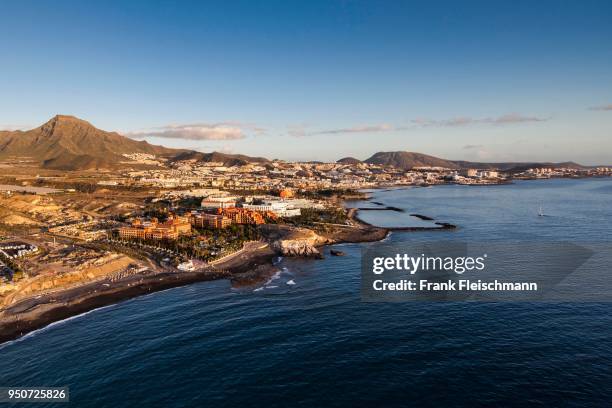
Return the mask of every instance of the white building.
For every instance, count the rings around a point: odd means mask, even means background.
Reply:
[[[244,204],[243,208],[255,211],[267,212],[271,212],[275,214],[280,217],[289,217],[298,216],[301,214],[301,210],[298,208],[291,208],[290,204],[284,201],[265,201],[261,204]]]
[[[235,207],[238,197],[234,196],[214,196],[212,197],[208,197],[202,200],[201,205],[202,208],[207,209],[227,208],[231,208]]]
[[[178,269],[182,271],[193,271],[195,270],[195,266],[192,261],[193,260],[189,260],[189,261],[182,263],[177,266],[177,270]]]

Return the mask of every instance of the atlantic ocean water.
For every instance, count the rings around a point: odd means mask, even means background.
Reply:
[[[228,281],[205,282],[136,298],[53,325],[16,341],[0,346],[0,386],[70,386],[71,405],[82,407],[215,407],[238,406],[248,407],[435,406],[484,407],[519,406],[612,406],[612,304],[581,302],[560,303],[420,302],[394,303],[363,303],[360,297],[360,249],[367,244],[343,244],[338,247],[347,255],[317,260],[279,259],[280,273],[254,288],[233,289]],[[362,212],[361,217],[376,225],[411,225],[416,222],[408,213],[418,213],[460,226],[457,231],[393,232],[387,242],[398,244],[414,240],[465,240],[493,242],[532,240],[589,241],[612,243],[612,179],[523,181],[512,185],[479,187],[451,186],[372,191],[373,200],[405,209],[406,213],[379,211]],[[540,205],[547,217],[537,217]]]

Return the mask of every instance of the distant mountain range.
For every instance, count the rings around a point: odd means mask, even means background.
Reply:
[[[27,131],[0,131],[0,161],[12,158],[29,159],[44,168],[62,170],[80,170],[113,169],[124,167],[127,160],[122,154],[141,153],[153,154],[174,161],[190,160],[198,162],[219,162],[227,166],[243,165],[247,163],[257,163],[266,164],[271,162],[266,158],[216,152],[206,153],[182,149],[175,149],[152,145],[145,141],[137,141],[113,132],[107,132],[96,128],[88,122],[72,116],[58,115],[41,126]],[[429,167],[495,169],[506,171],[519,171],[535,167],[561,167],[581,169],[586,167],[573,162],[555,163],[544,162],[522,163],[485,163],[447,160],[424,154],[403,151],[378,152],[363,162],[372,164],[390,166],[405,170],[417,167]],[[337,163],[352,164],[362,163],[352,156],[339,159]]]
[[[343,158],[338,160],[337,163],[342,164],[358,164],[363,162],[353,157],[345,157]]]
[[[145,141],[136,141],[125,137],[113,132],[105,132],[94,127],[90,123],[72,116],[57,115],[41,126],[31,130],[25,131],[0,132],[0,158],[4,159],[12,157],[28,158],[38,163],[45,168],[65,170],[78,170],[116,167],[119,162],[126,160],[122,153],[145,153],[159,155],[168,155],[177,154],[176,150],[150,144]]]
[[[152,145],[145,141],[137,141],[121,135],[115,132],[107,132],[96,128],[88,122],[72,116],[62,115],[57,115],[41,126],[27,131],[0,131],[0,159],[17,158],[27,159],[37,163],[44,168],[62,170],[80,170],[115,169],[124,166],[127,160],[122,154],[139,153],[152,154],[172,160],[195,160],[205,162],[221,162],[228,166],[250,162],[268,161],[261,158],[251,158],[247,156],[218,153],[202,153],[194,151],[168,148],[161,146]]]
[[[222,163],[226,166],[244,165],[248,163],[269,163],[268,159],[260,157],[254,157],[238,154],[227,154],[218,152],[204,153],[196,151],[186,151],[181,153],[180,153],[172,158],[173,161],[183,161],[190,160],[198,162],[218,162]]]
[[[454,162],[431,156],[425,154],[400,151],[394,152],[379,152],[364,161],[367,163],[380,165],[391,166],[406,170],[416,167],[436,167],[455,168],[457,167]]]
[[[473,168],[478,169],[497,169],[503,171],[523,171],[530,168],[543,167],[558,167],[578,169],[588,168],[579,164],[572,162],[550,163],[552,162],[508,162],[494,163],[447,160],[424,154],[411,152],[399,151],[393,152],[379,152],[364,161],[367,163],[372,164],[391,166],[404,170],[408,170],[417,167],[441,167],[455,169]]]

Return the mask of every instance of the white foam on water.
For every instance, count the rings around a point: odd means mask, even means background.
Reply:
[[[292,272],[286,267],[283,267],[281,272],[284,274],[291,276],[293,276]]]
[[[16,339],[5,342],[0,345],[0,350],[6,347],[19,342],[23,341],[27,339],[35,336],[40,333],[44,332],[53,327],[61,325],[68,322],[82,317],[90,314],[97,311],[110,308],[117,304],[113,304],[98,308],[76,315],[69,317],[65,319],[53,322],[39,329],[34,330]]]
[[[283,270],[278,271],[267,281],[260,287],[253,290],[253,292],[257,292],[267,288],[275,288],[279,286],[269,286],[272,282],[280,278],[282,272],[286,271],[286,268],[283,268]]]
[[[389,240],[390,240],[391,236],[393,233],[394,232],[390,231],[385,238],[379,241],[380,242],[385,242]]]
[[[272,285],[274,286],[267,286],[264,288],[269,289],[278,288],[278,286],[276,285]]]
[[[269,285],[271,283],[275,280],[279,279],[281,275],[282,271],[278,271],[263,285],[265,286]]]
[[[288,285],[294,285],[296,284],[294,280],[292,279],[288,281],[285,283]]]

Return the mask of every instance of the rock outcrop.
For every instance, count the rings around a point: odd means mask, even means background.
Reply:
[[[333,242],[329,239],[321,236],[309,229],[292,227],[284,225],[267,225],[261,229],[270,243],[270,245],[275,251],[284,256],[308,257],[321,258],[324,257],[316,247],[331,243]]]
[[[273,242],[273,248],[277,250],[281,254],[284,256],[303,257],[308,257],[321,258],[323,257],[319,250],[312,245],[306,241],[300,240],[281,240]]]

